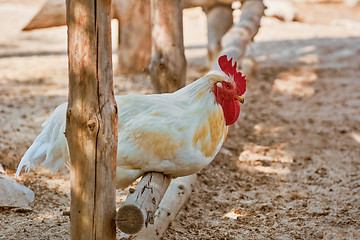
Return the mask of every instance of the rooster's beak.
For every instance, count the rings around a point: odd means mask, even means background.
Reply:
[[[244,102],[244,97],[242,96],[238,96],[235,98],[243,104]]]

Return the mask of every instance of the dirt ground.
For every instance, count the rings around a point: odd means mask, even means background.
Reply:
[[[248,88],[245,98],[245,105],[241,105],[241,117],[230,129],[228,138],[219,154],[211,164],[200,172],[197,185],[189,201],[166,232],[162,239],[360,239],[360,14],[360,7],[351,8],[340,4],[297,4],[300,22],[285,23],[273,18],[264,18],[259,32],[249,49],[243,70],[248,73]],[[26,32],[19,31],[38,10],[44,0],[0,0],[0,161],[7,175],[13,177],[21,157],[41,130],[40,125],[58,105],[67,99],[67,75],[66,28],[62,27]],[[17,211],[13,209],[0,209],[0,239],[69,239],[69,217],[63,214],[69,207],[69,188],[68,173],[52,173],[40,168],[27,174],[22,174],[19,182],[31,188],[35,193],[35,201],[31,205],[33,211]],[[188,80],[191,81],[206,73],[206,19],[199,9],[185,11],[184,22],[186,53],[188,64]],[[116,94],[138,93],[151,93],[151,86],[148,77],[141,75],[126,78],[115,76],[114,81]],[[119,205],[126,195],[126,190],[117,192]]]

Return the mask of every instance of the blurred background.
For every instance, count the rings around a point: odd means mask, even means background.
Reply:
[[[263,1],[267,7],[258,33],[248,47],[240,69],[247,75],[248,85],[245,104],[241,106],[241,118],[230,128],[228,138],[215,160],[206,168],[199,173],[199,180],[192,196],[162,239],[360,239],[360,15],[360,2],[355,0],[333,1],[301,0]],[[63,26],[27,31],[21,31],[38,12],[47,0],[0,0],[0,172],[12,178],[23,154],[41,130],[41,124],[59,104],[67,100],[68,87],[67,58],[67,27]],[[0,206],[0,239],[69,239],[69,217],[62,213],[69,209],[69,182],[67,173],[53,173],[43,170],[22,175],[19,182],[31,188],[35,194],[35,201],[29,205],[32,210],[16,210]],[[201,7],[183,9],[185,55],[187,62],[187,83],[191,82],[205,74],[209,70],[207,56],[207,16]],[[146,71],[130,75],[118,74],[118,20],[112,20],[114,85],[115,94],[152,93],[151,81]],[[234,22],[241,16],[241,4],[235,1],[232,5]],[[118,205],[124,200],[127,191],[117,190]]]

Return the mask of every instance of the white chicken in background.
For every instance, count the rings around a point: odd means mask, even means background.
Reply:
[[[173,178],[193,174],[199,171],[212,161],[220,149],[227,135],[229,125],[233,124],[238,118],[240,111],[240,103],[244,101],[242,96],[246,90],[246,78],[236,70],[236,65],[224,55],[217,60],[221,71],[213,71],[181,89],[173,93],[146,95],[124,95],[115,97],[118,109],[118,139],[116,169],[116,180],[118,188],[125,188],[146,172],[152,171],[161,172]],[[68,146],[65,136],[67,103],[63,103],[55,109],[53,113],[43,124],[44,129],[23,156],[16,172],[17,178],[25,165],[27,170],[40,163],[52,171],[63,165],[69,160]]]

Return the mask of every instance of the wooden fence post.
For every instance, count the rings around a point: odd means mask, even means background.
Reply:
[[[149,66],[151,54],[151,43],[150,0],[139,0],[135,1],[131,0],[115,0],[113,4],[115,16],[118,20],[119,24],[118,47],[117,51],[118,55],[118,69],[115,71],[119,74],[132,74],[142,72]]]
[[[70,231],[71,239],[77,240],[110,239],[114,240],[116,235],[115,226],[115,173],[117,138],[117,109],[113,92],[112,67],[111,30],[110,20],[111,0],[66,0],[68,36],[69,75],[69,103],[67,113],[66,133],[71,160],[70,172],[71,194],[71,206],[70,210],[71,222]]]
[[[152,37],[152,53],[150,67],[150,77],[154,87],[154,91],[159,93],[166,92],[172,92],[177,90],[185,85],[186,77],[186,62],[184,52],[183,35],[182,6],[182,0],[151,0]]]
[[[231,5],[217,5],[208,9],[206,7],[205,9],[207,17],[208,41],[207,45],[208,55],[208,66],[211,67],[215,61],[217,61],[218,56],[222,48],[221,45],[221,40],[224,35],[230,28],[233,24],[233,16],[232,14],[233,10]]]

